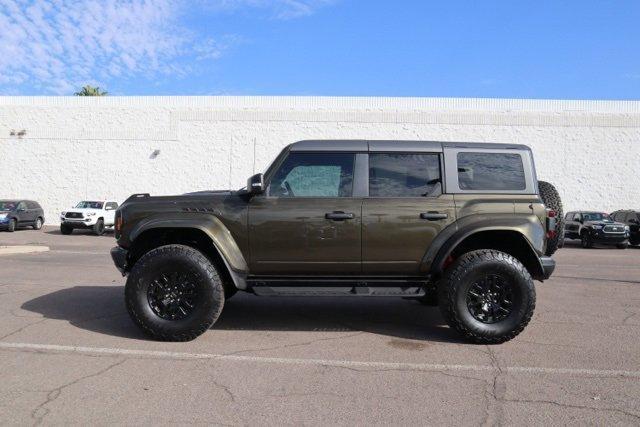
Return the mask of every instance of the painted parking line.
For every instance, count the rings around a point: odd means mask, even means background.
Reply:
[[[25,254],[46,252],[50,250],[49,246],[27,245],[7,245],[5,246],[0,246],[0,255],[8,255]]]
[[[515,374],[544,374],[578,376],[588,376],[622,378],[640,378],[640,371],[587,369],[571,368],[521,367],[515,366],[498,368],[494,366],[486,365],[425,364],[417,363],[408,363],[340,360],[267,357],[226,354],[173,352],[161,351],[57,345],[25,343],[0,342],[0,349],[69,354],[121,356],[139,358],[151,358],[171,360],[213,360],[270,364],[313,366],[338,367],[367,371],[386,370],[409,371],[452,371],[497,372]]]

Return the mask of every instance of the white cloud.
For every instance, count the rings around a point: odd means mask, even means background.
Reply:
[[[203,49],[212,43],[211,39],[201,40],[194,34],[178,24],[181,4],[170,0],[42,0],[38,1],[0,0],[0,85],[7,89],[8,85],[28,84],[47,93],[70,94],[73,90],[88,82],[104,83],[115,77],[167,75],[187,71],[177,64],[181,58],[197,54],[201,59],[214,58],[211,54],[202,54]],[[229,44],[216,44],[218,57]]]
[[[42,93],[69,94],[86,83],[108,88],[109,83],[116,79],[185,76],[192,72],[197,61],[217,60],[223,52],[241,41],[241,37],[230,35],[215,37],[197,34],[188,28],[188,23],[180,22],[184,12],[190,11],[194,6],[208,6],[209,11],[265,10],[274,18],[289,19],[308,15],[334,0],[202,0],[199,2],[183,0],[0,0],[0,93],[15,93],[17,86]]]
[[[335,3],[337,0],[200,0],[205,4],[214,9],[218,10],[235,11],[240,9],[253,8],[268,10],[272,17],[278,19],[292,19],[307,16],[312,14],[322,7]]]

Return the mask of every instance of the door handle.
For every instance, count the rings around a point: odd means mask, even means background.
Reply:
[[[336,221],[341,221],[355,218],[355,217],[354,213],[347,213],[340,211],[333,211],[335,212],[326,213],[325,215],[325,219],[328,219]]]
[[[446,213],[432,212],[427,212],[425,213],[421,213],[420,216],[421,219],[425,219],[431,221],[439,220],[448,218],[448,214]]]

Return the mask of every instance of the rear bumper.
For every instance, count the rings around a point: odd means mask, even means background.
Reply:
[[[125,275],[127,271],[127,265],[128,251],[118,246],[111,248],[110,252],[113,261],[116,267],[122,275]]]
[[[540,261],[542,268],[542,276],[540,280],[545,280],[549,278],[551,276],[555,269],[556,263],[554,259],[550,257],[540,257]]]

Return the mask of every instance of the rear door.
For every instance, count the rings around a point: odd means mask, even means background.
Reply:
[[[447,226],[455,221],[455,207],[452,195],[442,194],[441,154],[437,152],[418,152],[414,153],[394,152],[370,152],[369,157],[369,197],[363,200],[362,216],[363,226],[362,236],[363,242],[363,274],[412,276],[421,274],[419,268],[423,257],[435,237]]]
[[[252,198],[249,204],[249,235],[251,272],[258,275],[328,275],[359,274],[361,269],[361,198],[353,197],[355,161],[356,154],[352,152],[300,152],[289,153],[269,180],[266,193]]]

